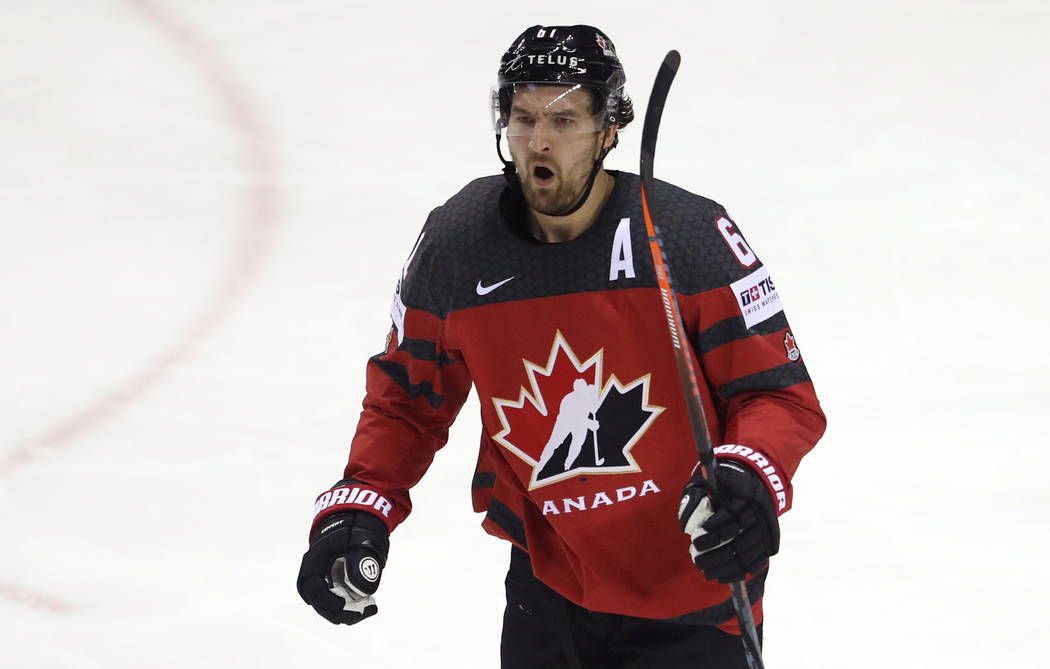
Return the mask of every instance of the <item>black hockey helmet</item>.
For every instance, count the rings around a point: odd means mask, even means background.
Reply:
[[[515,86],[545,84],[579,85],[592,91],[594,95],[594,114],[601,114],[601,127],[624,128],[634,117],[633,105],[624,90],[626,78],[612,42],[600,29],[585,25],[561,26],[544,26],[536,25],[525,30],[502,56],[499,68],[497,85],[493,87],[492,104],[493,126],[497,133],[507,126],[511,101]]]

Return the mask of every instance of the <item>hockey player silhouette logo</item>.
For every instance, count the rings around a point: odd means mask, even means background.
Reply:
[[[640,471],[630,451],[664,408],[648,404],[649,374],[624,384],[613,374],[603,376],[603,349],[582,363],[558,331],[545,366],[523,359],[529,384],[521,386],[517,400],[491,398],[504,428],[493,439],[531,467],[530,490],[583,474],[615,473]]]
[[[597,386],[588,384],[583,378],[574,380],[573,390],[561,400],[558,412],[551,435],[543,449],[538,465],[539,469],[543,470],[558,448],[569,436],[569,449],[565,458],[564,471],[570,470],[580,454],[589,432],[597,435],[599,424],[594,416],[598,408]],[[594,443],[595,463],[599,465],[605,460],[599,456],[596,438],[592,438]]]

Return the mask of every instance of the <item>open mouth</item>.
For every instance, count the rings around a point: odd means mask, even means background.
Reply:
[[[534,167],[533,172],[534,179],[537,185],[544,186],[550,185],[554,179],[554,172],[549,168],[541,165]]]

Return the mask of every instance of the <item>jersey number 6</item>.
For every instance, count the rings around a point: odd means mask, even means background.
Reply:
[[[716,224],[723,238],[742,266],[746,267],[750,267],[757,261],[757,257],[748,245],[742,236],[736,229],[732,221],[725,217],[718,217]]]

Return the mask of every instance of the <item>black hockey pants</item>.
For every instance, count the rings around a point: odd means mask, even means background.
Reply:
[[[514,546],[506,582],[507,605],[505,610],[501,647],[501,669],[748,669],[740,638],[717,629],[718,628],[589,611],[568,601],[535,578],[527,553]]]

